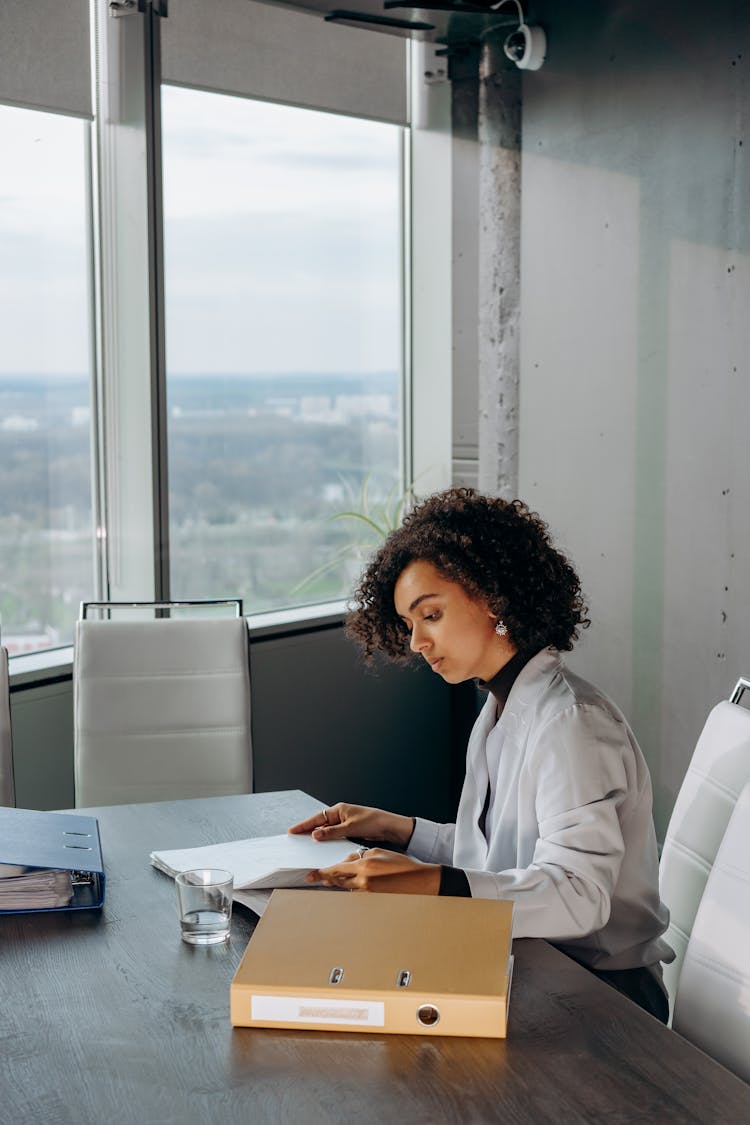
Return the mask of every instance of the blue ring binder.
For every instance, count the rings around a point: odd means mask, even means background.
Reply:
[[[105,896],[105,879],[98,822],[96,818],[72,813],[62,813],[0,807],[0,863],[34,869],[63,871],[71,873],[73,895],[69,904],[63,906],[5,910],[0,905],[0,913],[17,913],[102,908]]]

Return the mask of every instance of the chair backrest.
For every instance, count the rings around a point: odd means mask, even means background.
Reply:
[[[750,787],[748,783],[738,798],[709,876],[693,926],[679,980],[673,1019],[673,1028],[745,1080],[750,1083],[750,901]]]
[[[670,911],[670,924],[665,937],[676,953],[675,962],[664,966],[664,980],[673,1006],[683,960],[701,898],[719,846],[739,794],[750,779],[750,711],[734,702],[724,701],[712,708],[699,738],[670,819],[660,860],[660,894]],[[731,698],[736,699],[742,694],[739,684]]]
[[[10,711],[8,651],[0,645],[0,806],[15,806],[15,792]]]
[[[252,762],[250,716],[249,644],[246,619],[240,618],[165,619],[139,621],[79,620],[76,630],[74,667],[75,756],[76,803],[78,807],[244,793],[252,789]]]

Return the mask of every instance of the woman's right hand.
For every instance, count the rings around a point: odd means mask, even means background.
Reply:
[[[316,813],[288,829],[289,834],[312,834],[314,839],[320,841],[356,837],[372,840],[385,841],[403,846],[407,845],[413,831],[414,823],[413,818],[370,807],[338,803]]]

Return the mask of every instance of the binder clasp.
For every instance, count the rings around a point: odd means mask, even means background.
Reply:
[[[333,967],[329,976],[329,983],[336,985],[340,983],[344,975],[344,970],[340,967]]]
[[[402,988],[408,987],[411,979],[411,971],[404,969],[399,972],[396,979],[397,987]]]

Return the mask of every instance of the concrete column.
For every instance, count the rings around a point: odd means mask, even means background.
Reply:
[[[452,127],[452,398],[452,484],[478,487],[478,347],[477,312],[479,304],[478,250],[479,246],[479,148],[477,135],[479,80],[479,47],[462,51],[450,59]]]
[[[506,59],[499,44],[486,42],[481,52],[479,76],[478,139],[479,143],[478,352],[479,406],[479,450],[478,487],[485,493],[515,499],[518,487],[520,236],[521,199],[520,194],[521,72]]]

